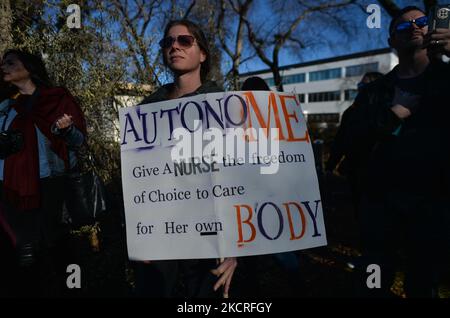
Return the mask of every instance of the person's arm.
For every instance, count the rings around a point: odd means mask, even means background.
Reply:
[[[348,148],[347,142],[349,137],[348,134],[348,122],[354,110],[352,107],[354,106],[350,106],[342,115],[341,123],[337,132],[330,146],[330,155],[328,160],[325,166],[325,172],[331,173],[336,167],[341,160],[343,156],[347,153]]]
[[[76,128],[72,121],[71,116],[65,114],[57,120],[52,127],[52,133],[62,137],[70,148],[75,148],[79,147],[83,144],[84,140],[84,135],[80,130]]]
[[[370,117],[370,113],[369,108],[371,107],[369,104],[368,95],[366,91],[361,91],[357,96],[354,102],[355,108],[351,117],[347,122],[347,132],[343,139],[345,139],[346,147],[348,149],[353,149],[363,144],[369,140],[369,136],[373,135],[374,126]]]
[[[412,108],[417,106],[418,96],[399,97],[397,93],[394,94],[394,99],[390,102],[382,103],[374,102],[374,95],[379,94],[387,94],[379,89],[375,93],[368,90],[373,88],[369,87],[369,89],[363,89],[358,95],[355,101],[357,105],[355,109],[354,113],[348,123],[349,130],[347,136],[350,141],[348,147],[353,147],[355,142],[358,144],[366,142],[369,138],[374,138],[381,139],[394,133],[402,124],[404,119],[410,116],[411,111],[402,105],[407,105]]]

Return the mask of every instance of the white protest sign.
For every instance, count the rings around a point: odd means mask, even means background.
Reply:
[[[213,93],[120,109],[122,179],[125,209],[128,252],[131,260],[145,260],[214,258],[274,253],[327,245],[320,195],[313,153],[301,107],[295,95],[285,93],[265,92],[223,92]],[[185,162],[179,159],[188,158]]]

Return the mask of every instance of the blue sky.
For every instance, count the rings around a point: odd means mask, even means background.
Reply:
[[[344,21],[346,26],[345,30],[329,23],[324,23],[323,16],[317,17],[300,24],[298,28],[299,34],[298,38],[310,40],[305,49],[295,50],[286,46],[280,51],[280,66],[339,56],[388,47],[387,41],[390,18],[381,7],[381,28],[368,28],[366,22],[369,15],[364,9],[371,4],[379,4],[373,0],[358,0],[359,6],[349,6],[339,12],[339,17]],[[271,18],[272,14],[268,4],[269,0],[255,0],[250,13],[250,19],[261,26],[261,33],[271,31],[279,26],[275,18]],[[240,73],[269,69],[257,56],[240,66]],[[408,1],[398,0],[394,2],[400,7],[408,5],[416,5],[423,9],[423,1]],[[158,39],[163,35],[157,34],[162,31],[160,27],[156,29],[152,27],[148,29],[147,36]],[[222,70],[225,74],[230,68],[230,60],[227,55],[223,53]],[[55,14],[56,5],[49,5],[49,15]],[[156,44],[152,49],[153,55],[159,48]],[[286,6],[292,5],[292,0],[285,0]],[[245,58],[250,52],[247,47],[243,57]],[[157,26],[163,21],[155,20]],[[122,43],[122,47],[126,47],[126,43]],[[179,0],[181,4],[185,0]],[[441,4],[445,1],[437,1]],[[129,9],[133,11],[131,5]],[[114,35],[119,36],[112,31]],[[294,10],[290,11],[295,14]]]
[[[315,32],[318,43],[296,52],[286,49],[281,50],[280,58],[280,65],[286,65],[326,58],[340,56],[354,53],[388,47],[387,39],[388,35],[388,26],[390,22],[390,18],[386,12],[381,8],[381,27],[371,29],[367,27],[366,21],[369,14],[361,8],[353,6],[344,10],[340,15],[347,23],[350,27],[346,32],[335,27],[325,27],[321,21],[312,21],[308,24],[300,26],[303,32]],[[243,73],[269,68],[257,58],[254,58],[240,66],[240,72]],[[409,5],[415,5],[423,9],[423,1],[395,1],[398,6],[403,7]],[[378,1],[364,1],[357,1],[362,4],[365,8],[370,4],[378,4]],[[268,15],[267,8],[261,7],[261,12],[266,11],[265,15]],[[261,0],[257,0],[260,4],[266,2]],[[443,4],[443,1],[438,2]]]

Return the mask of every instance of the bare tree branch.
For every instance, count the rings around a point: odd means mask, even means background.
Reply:
[[[195,6],[196,4],[196,0],[193,0],[189,6],[186,10],[183,16],[183,19],[187,19],[192,10]]]
[[[253,0],[238,1],[228,0],[227,2],[224,0],[219,0],[220,10],[217,18],[216,29],[220,44],[225,53],[231,58],[232,64],[230,71],[227,72],[227,77],[230,81],[232,89],[239,89],[239,67],[242,63],[242,54],[244,43],[245,17],[247,16],[249,9],[252,4]],[[234,34],[234,43],[232,47],[227,44],[225,33],[228,28],[225,25],[225,17],[227,14],[227,3],[232,10],[231,10],[238,18],[236,31]]]
[[[242,58],[241,60],[241,64],[242,64],[256,57],[258,55],[255,52],[245,58]]]
[[[378,1],[380,4],[391,17],[395,16],[400,10],[400,8],[396,5],[394,1],[388,0],[380,0]]]
[[[144,1],[138,2],[140,1],[135,0],[137,11],[142,16],[133,15],[132,17],[128,11],[127,2],[123,3],[119,0],[112,0],[112,3],[121,15],[120,23],[124,26],[124,39],[127,44],[129,49],[134,53],[132,57],[136,67],[140,80],[141,80],[150,84],[156,83],[160,84],[155,72],[153,64],[155,64],[150,62],[148,49],[144,43],[144,39],[149,25],[153,17],[153,10],[161,5],[161,1],[154,0],[149,3]],[[140,30],[138,30],[139,20],[143,19],[142,25]],[[146,2],[149,7],[145,7]],[[141,61],[142,59],[143,66],[141,66]]]
[[[293,42],[298,44],[300,48],[306,48],[305,44],[300,40],[291,36],[290,38],[289,36],[289,40]]]
[[[311,14],[315,12],[325,12],[330,9],[334,9],[350,5],[356,2],[356,0],[348,0],[340,2],[328,2],[318,5],[313,6],[301,0],[298,0],[297,3],[306,9],[299,13],[284,32],[278,32],[273,35],[273,40],[269,43],[273,43],[272,54],[271,60],[266,54],[265,49],[265,44],[268,43],[257,36],[250,21],[246,18],[245,21],[247,27],[249,40],[259,57],[271,70],[274,76],[274,81],[279,91],[283,91],[282,80],[279,71],[279,52],[286,42],[291,38],[293,33],[304,19]]]
[[[390,0],[380,0],[378,1],[380,4],[391,17],[395,16],[401,9],[394,1]],[[438,0],[423,0],[424,8],[425,8],[425,12],[427,15],[430,11],[431,7],[432,7],[438,4]]]

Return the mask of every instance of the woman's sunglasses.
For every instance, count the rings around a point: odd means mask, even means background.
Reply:
[[[193,36],[189,35],[180,35],[176,37],[168,36],[162,39],[159,43],[160,47],[164,49],[170,48],[173,44],[177,41],[181,48],[189,48],[193,46],[195,39]]]
[[[396,32],[400,32],[411,29],[412,27],[413,22],[417,27],[422,28],[428,25],[428,20],[427,16],[424,16],[417,19],[415,19],[408,21],[403,22],[398,24],[395,28]]]

